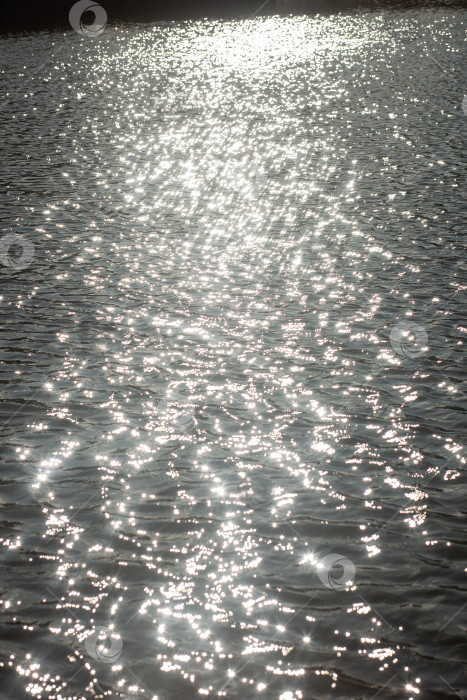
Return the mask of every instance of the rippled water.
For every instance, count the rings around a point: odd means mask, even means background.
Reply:
[[[8,208],[2,213],[2,457],[2,698],[279,698],[283,700],[465,697],[466,606],[465,476],[462,350],[467,329],[461,312],[467,281],[462,223],[466,212],[462,175],[467,115],[462,111],[464,10],[425,9],[314,17],[111,27],[95,40],[70,31],[4,37],[2,188]]]

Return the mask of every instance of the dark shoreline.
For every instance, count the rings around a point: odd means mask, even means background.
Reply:
[[[466,7],[467,3],[459,0],[433,0],[401,2],[390,0],[270,0],[262,7],[261,0],[200,0],[194,5],[193,1],[183,0],[171,5],[161,0],[100,0],[100,4],[105,8],[109,24],[121,22],[150,22],[194,19],[247,18],[253,15],[326,14],[342,11],[381,9],[390,8],[407,9],[425,7]],[[0,34],[34,31],[48,29],[69,28],[68,14],[74,0],[18,0],[0,6]],[[93,14],[89,12],[86,21],[93,22]]]

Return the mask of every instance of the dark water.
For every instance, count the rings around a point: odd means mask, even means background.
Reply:
[[[465,213],[464,10],[428,9],[319,17],[112,27],[94,40],[71,31],[2,38],[3,73],[1,185],[7,207],[1,215],[2,521],[2,698],[260,698],[288,700],[439,698],[466,697],[466,507],[462,356],[465,339]]]

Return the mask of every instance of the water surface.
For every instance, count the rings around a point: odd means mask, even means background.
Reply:
[[[110,27],[95,40],[71,32],[3,37],[3,153],[0,176],[8,207],[1,216],[2,234],[20,236],[34,244],[34,259],[16,270],[17,250],[1,270],[2,468],[2,653],[4,698],[259,698],[289,700],[443,698],[464,697],[466,602],[465,480],[462,352],[466,330],[462,307],[466,285],[465,242],[461,236],[466,211],[463,178],[467,116],[462,112],[465,10],[427,9],[341,15]],[[91,648],[96,628],[114,636]]]

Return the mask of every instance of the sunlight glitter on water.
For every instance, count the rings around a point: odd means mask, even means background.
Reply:
[[[459,686],[465,551],[457,527],[463,513],[460,362],[464,333],[459,309],[466,284],[458,237],[461,202],[456,188],[462,156],[457,133],[465,122],[458,93],[462,13],[443,9],[150,26],[109,26],[95,42],[71,33],[51,36],[44,34],[3,38],[9,77],[17,78],[19,63],[30,60],[24,91],[15,97],[6,127],[10,201],[14,252],[0,251],[5,279],[2,359],[9,373],[2,406],[5,440],[3,605],[7,643],[1,649],[7,697],[204,697],[305,699],[346,698],[446,697]],[[421,47],[435,57],[442,70],[424,57]]]

